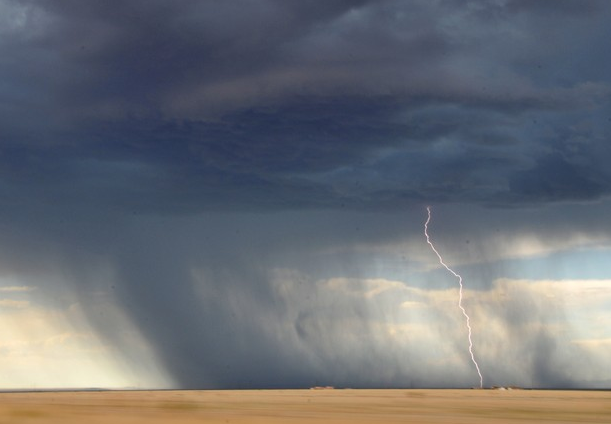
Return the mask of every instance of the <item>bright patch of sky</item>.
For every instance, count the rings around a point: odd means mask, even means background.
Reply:
[[[40,297],[30,295],[36,288],[29,286],[0,286],[0,389],[6,390],[17,389],[114,388],[151,388],[172,386],[171,380],[156,362],[150,348],[120,310],[102,300],[97,306],[114,316],[115,332],[120,333],[131,358],[138,357],[137,361],[127,361],[124,353],[105,341],[103,336],[90,326],[86,317],[78,303],[72,303],[63,308],[39,302]],[[42,298],[48,297],[48,293],[43,293]],[[11,281],[17,281],[12,276]]]

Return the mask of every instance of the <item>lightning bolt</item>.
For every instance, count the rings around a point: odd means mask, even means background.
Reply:
[[[462,312],[466,320],[466,325],[468,329],[468,336],[469,348],[468,348],[473,364],[474,364],[480,379],[480,388],[483,388],[483,378],[478,364],[473,353],[472,330],[470,323],[470,318],[462,304],[463,290],[462,277],[448,266],[444,262],[442,257],[436,249],[430,239],[428,232],[428,225],[431,220],[431,208],[427,206],[428,217],[424,225],[424,231],[427,243],[429,244],[431,248],[438,258],[439,262],[443,267],[457,278],[459,283],[459,296],[458,305]]]

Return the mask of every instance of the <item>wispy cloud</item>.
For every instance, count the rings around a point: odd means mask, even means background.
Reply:
[[[4,308],[15,309],[22,309],[27,308],[31,305],[29,301],[20,300],[4,299],[0,299],[0,307]]]
[[[599,349],[597,348],[602,348],[611,349],[611,338],[606,338],[602,339],[582,339],[574,340],[571,342],[585,347]]]
[[[36,287],[26,286],[6,286],[4,287],[0,287],[0,292],[30,292],[36,290]]]

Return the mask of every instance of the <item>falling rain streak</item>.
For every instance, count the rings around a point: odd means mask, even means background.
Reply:
[[[462,277],[448,266],[444,262],[442,257],[436,249],[430,239],[428,232],[428,225],[431,220],[431,208],[427,207],[428,216],[424,226],[424,231],[427,242],[438,258],[439,262],[443,267],[457,278],[459,283],[459,296],[458,305],[462,312],[466,320],[466,324],[468,331],[469,352],[471,356],[471,359],[478,373],[480,382],[480,388],[483,388],[483,378],[478,364],[473,353],[472,330],[470,323],[470,318],[462,304],[463,290]]]

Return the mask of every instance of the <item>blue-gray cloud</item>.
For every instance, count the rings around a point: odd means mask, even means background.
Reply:
[[[174,200],[177,209],[337,207],[348,204],[361,208],[385,208],[426,199],[513,205],[579,198],[596,199],[609,193],[606,166],[584,164],[577,151],[564,148],[562,162],[571,184],[555,184],[553,195],[537,195],[559,169],[551,166],[557,146],[582,139],[605,158],[610,89],[603,43],[608,6],[601,2],[560,3],[551,16],[541,14],[549,5],[545,2],[468,3],[332,2],[324,6],[293,2],[236,3],[220,6],[205,2],[130,2],[114,5],[9,1],[2,45],[3,65],[2,159],[6,194],[44,190],[48,198],[59,197],[78,203],[87,198],[86,191],[99,191],[102,198],[130,208],[148,208]],[[403,157],[406,166],[387,166]],[[519,181],[532,180],[529,190]]]
[[[228,299],[252,298],[252,312],[272,311],[262,323],[291,317],[301,339],[322,340],[334,332],[313,335],[320,322],[309,311],[292,318],[270,286],[274,269],[283,266],[298,268],[296,259],[284,264],[287,249],[303,259],[305,271],[317,276],[317,252],[350,245],[402,240],[396,228],[406,224],[392,214],[430,203],[459,203],[473,208],[524,209],[559,203],[604,202],[610,194],[611,62],[607,53],[611,7],[606,1],[324,1],[126,1],[122,2],[7,0],[0,2],[0,216],[2,220],[4,265],[21,273],[31,263],[54,261],[71,270],[74,287],[86,304],[96,287],[86,278],[89,261],[107,261],[116,274],[117,302],[126,309],[181,385],[226,387],[312,383],[331,368],[312,366],[301,371],[291,356],[297,347],[281,342],[243,317],[237,319]],[[252,346],[251,359],[280,371],[273,377],[236,359],[243,346]],[[359,261],[344,258],[341,264],[324,263],[337,274],[359,274]],[[372,361],[364,356],[347,360],[347,368],[334,374],[344,385],[351,382],[344,372]],[[205,274],[209,299],[196,296],[194,268]],[[369,336],[373,333],[359,303],[349,312]],[[351,380],[362,385],[401,384],[410,378],[402,374],[396,379]],[[93,315],[92,322],[112,340],[112,331]],[[540,384],[556,382],[544,368]],[[260,228],[246,237],[247,223]],[[201,222],[185,225],[190,217]]]

